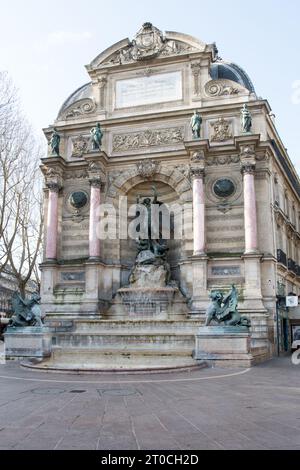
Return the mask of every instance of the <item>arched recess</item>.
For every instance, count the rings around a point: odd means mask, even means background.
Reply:
[[[155,185],[158,191],[159,201],[171,206],[183,210],[186,204],[191,204],[192,198],[191,184],[184,171],[185,167],[179,169],[175,167],[165,166],[161,166],[156,173],[149,178],[142,176],[136,167],[129,168],[125,173],[115,174],[115,178],[111,181],[106,194],[106,203],[113,204],[119,217],[119,205],[120,197],[127,197],[128,208],[132,204],[136,203],[137,196],[140,195],[142,200],[145,197],[152,197],[153,194],[151,186]],[[121,284],[126,285],[128,281],[128,276],[131,268],[134,263],[137,252],[136,241],[128,238],[127,240],[117,240],[119,261],[122,267]],[[181,239],[173,239],[168,242],[169,247],[168,260],[171,266],[173,279],[179,281],[179,267],[178,263],[184,256],[186,249],[186,243],[184,237]]]

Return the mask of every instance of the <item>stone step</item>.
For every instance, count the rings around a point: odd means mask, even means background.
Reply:
[[[40,363],[34,364],[26,364],[29,367],[46,370],[95,371],[105,371],[109,372],[118,371],[146,371],[169,370],[185,368],[204,367],[205,363],[193,359],[191,351],[184,349],[176,349],[163,351],[143,349],[133,349],[121,351],[107,348],[103,349],[83,349],[77,350],[72,348],[60,347],[54,347],[52,357]]]
[[[53,343],[55,346],[66,347],[70,347],[81,350],[85,348],[95,349],[109,347],[110,349],[123,350],[132,347],[135,349],[158,349],[162,351],[170,349],[182,348],[192,350],[195,344],[195,334],[174,334],[160,333],[154,334],[117,332],[113,333],[76,333],[58,333],[53,338]]]

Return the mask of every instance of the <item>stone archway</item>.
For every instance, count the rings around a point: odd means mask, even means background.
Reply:
[[[106,196],[106,202],[116,204],[118,197],[122,195],[126,195],[130,189],[138,184],[146,181],[150,182],[156,180],[167,184],[176,192],[181,203],[192,201],[192,190],[191,183],[187,175],[188,165],[178,165],[176,166],[155,164],[154,162],[147,160],[145,162],[152,162],[154,166],[152,174],[146,176],[141,169],[140,164],[130,167],[125,171],[112,171],[110,174],[110,178],[109,185]]]
[[[147,197],[152,195],[151,186],[156,183],[160,201],[166,204],[175,204],[180,207],[187,203],[192,201],[192,191],[190,181],[185,173],[188,167],[184,165],[177,167],[153,163],[153,172],[149,175],[145,175],[140,163],[135,166],[130,167],[124,172],[119,172],[115,171],[110,174],[110,180],[105,202],[109,204],[113,204],[118,212],[119,198],[125,195],[128,199],[128,206],[135,203],[138,195]],[[126,284],[130,269],[134,262],[136,254],[136,244],[134,240],[129,239],[127,240],[118,240],[119,250],[119,258],[123,272],[121,276],[121,284]],[[179,240],[169,240],[169,247],[168,260],[172,268],[172,277],[179,281],[180,275],[178,262],[182,258],[182,254],[185,248],[183,239]],[[149,164],[150,160],[144,160]]]

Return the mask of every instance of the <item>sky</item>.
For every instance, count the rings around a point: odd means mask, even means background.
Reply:
[[[89,63],[103,50],[121,39],[128,37],[132,39],[143,23],[149,21],[162,30],[177,31],[192,35],[207,43],[216,42],[222,58],[236,63],[246,70],[253,82],[258,95],[268,100],[276,117],[276,126],[293,162],[300,174],[300,151],[298,141],[300,126],[300,60],[299,56],[300,36],[300,0],[213,0],[180,1],[160,0],[0,0],[0,69],[8,71],[19,90],[25,113],[37,131],[52,124],[62,103],[78,87],[90,80],[84,66]]]

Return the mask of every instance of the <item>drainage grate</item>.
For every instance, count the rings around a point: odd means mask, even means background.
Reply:
[[[43,395],[60,394],[67,392],[65,391],[67,390],[56,388],[47,388],[49,389],[44,388],[40,388],[38,389],[33,389],[32,388],[31,393]]]
[[[120,389],[97,389],[98,392],[100,396],[129,396],[131,395],[142,394],[138,391],[140,390],[129,388],[124,388]]]
[[[68,392],[70,393],[77,394],[81,394],[86,392],[86,390],[72,390]]]

